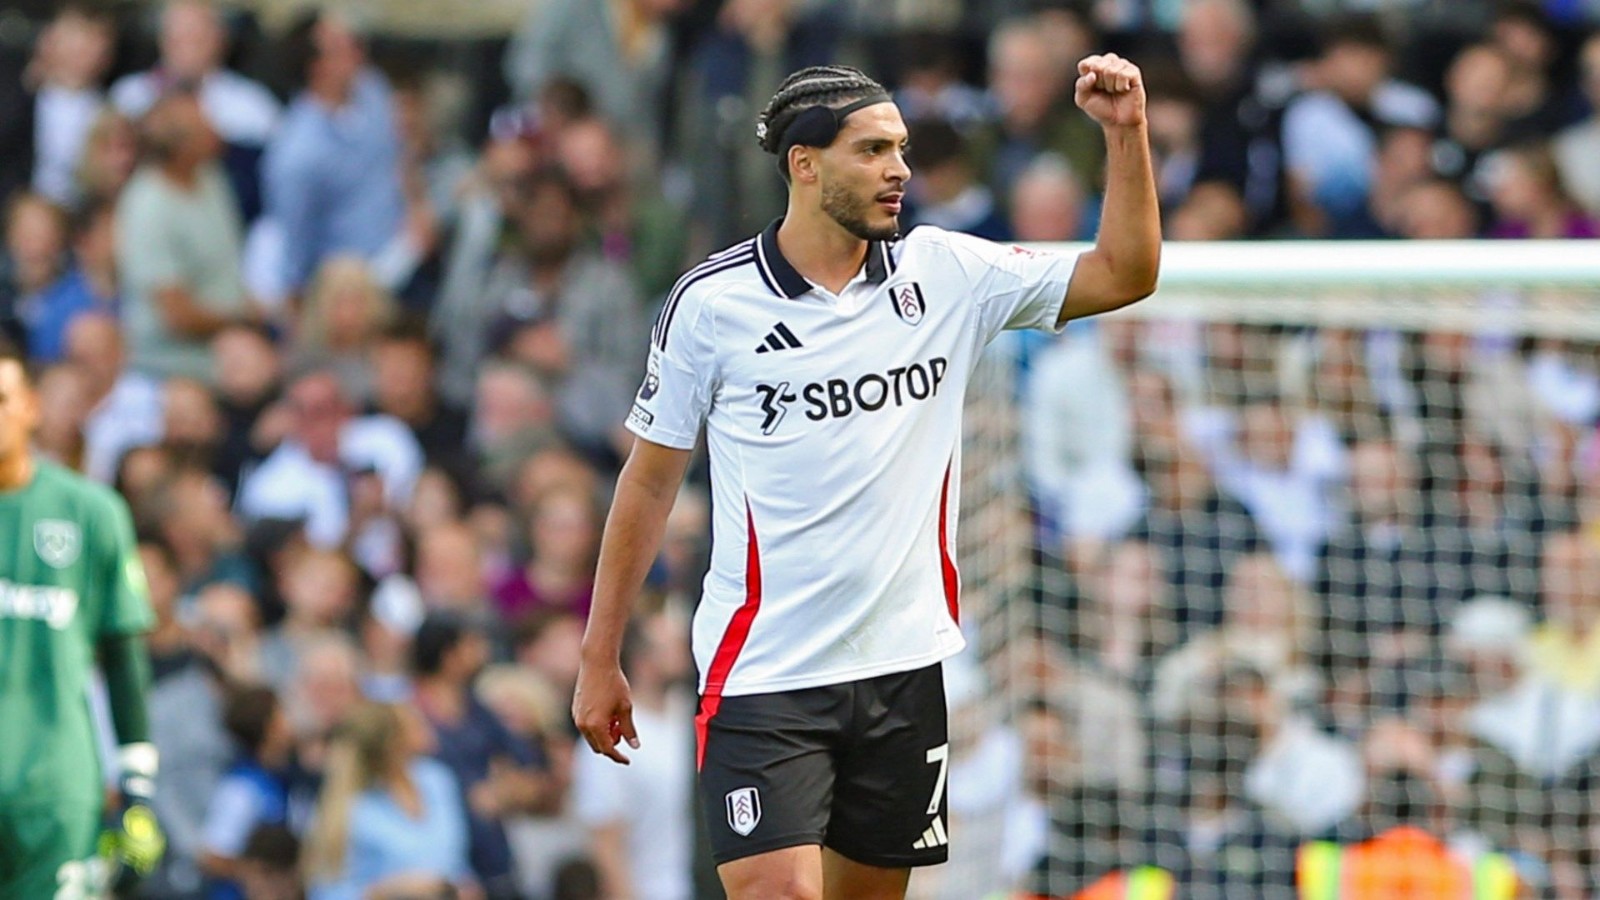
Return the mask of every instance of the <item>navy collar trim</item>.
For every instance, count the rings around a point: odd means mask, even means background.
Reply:
[[[784,220],[780,217],[768,225],[757,238],[757,265],[763,280],[774,293],[794,300],[813,289],[811,283],[794,268],[779,250],[776,233]],[[868,281],[877,284],[886,280],[893,265],[888,241],[869,241],[865,262],[865,268]]]

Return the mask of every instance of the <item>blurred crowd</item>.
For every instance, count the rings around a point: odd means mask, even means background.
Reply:
[[[1070,103],[1075,60],[1109,47],[1142,64],[1168,238],[1580,238],[1600,235],[1600,40],[1596,4],[1243,0],[537,0],[509,40],[466,46],[386,38],[373,21],[333,5],[270,31],[243,6],[173,0],[164,4],[70,2],[0,27],[0,326],[38,366],[41,453],[120,489],[133,510],[155,605],[153,727],[164,760],[156,804],[172,846],[146,897],[677,899],[710,895],[695,842],[688,629],[710,541],[703,464],[683,490],[624,652],[644,750],[624,769],[576,748],[568,713],[608,490],[630,441],[620,426],[643,371],[644,332],[682,268],[782,214],[784,186],[753,138],[753,114],[794,67],[856,61],[893,89],[913,135],[908,219],[1001,240],[1060,241],[1093,236],[1103,157],[1100,134]],[[1503,337],[1114,322],[1015,343],[1036,561],[1030,635],[982,663],[953,664],[955,862],[917,890],[963,900],[1015,886],[1067,896],[1110,869],[1147,862],[1180,875],[1185,897],[1292,896],[1293,849],[1313,836],[1353,841],[1397,822],[1420,826],[1462,854],[1510,853],[1527,882],[1562,900],[1600,893],[1595,755],[1600,751],[1600,386],[1594,346]]]

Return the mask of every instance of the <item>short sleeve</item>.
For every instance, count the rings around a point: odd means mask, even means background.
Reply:
[[[676,449],[692,449],[709,410],[715,387],[716,367],[706,296],[693,286],[681,287],[672,292],[662,310],[652,333],[646,361],[646,373],[626,422],[627,428],[640,438]]]
[[[107,592],[103,599],[97,632],[101,636],[141,634],[155,625],[145,573],[138,553],[131,517],[126,505],[119,497],[107,491],[101,494],[104,499],[100,516],[102,520],[96,530],[97,552],[93,563],[97,581]]]
[[[1007,329],[1040,329],[1054,332],[1060,330],[1060,316],[1078,254],[1037,251],[1016,245],[1000,244],[963,234],[945,232],[954,261],[961,267],[980,310],[980,321],[986,344]]]

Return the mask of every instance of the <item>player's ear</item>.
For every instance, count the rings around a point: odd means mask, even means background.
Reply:
[[[813,183],[818,179],[817,166],[819,153],[818,149],[795,144],[788,152],[789,169],[792,181],[798,183]]]

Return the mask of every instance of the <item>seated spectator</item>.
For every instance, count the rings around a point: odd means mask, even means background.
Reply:
[[[1489,28],[1488,39],[1506,54],[1513,66],[1507,97],[1507,111],[1510,131],[1517,140],[1543,139],[1574,119],[1573,97],[1561,82],[1557,72],[1566,48],[1566,36],[1540,6],[1539,0],[1510,0],[1499,4]]]
[[[27,349],[30,360],[46,363],[58,361],[64,353],[67,329],[78,316],[93,313],[114,317],[118,310],[118,283],[115,255],[115,211],[113,205],[86,205],[75,218],[72,225],[72,268],[39,294],[27,312]]]
[[[84,473],[97,481],[108,484],[114,476],[116,463],[130,448],[158,442],[162,434],[162,398],[158,384],[148,377],[125,368],[126,358],[122,335],[115,319],[101,312],[76,317],[64,335],[67,360],[82,374],[88,410],[84,423]]]
[[[487,485],[507,485],[515,475],[515,467],[533,451],[558,441],[555,404],[544,379],[528,365],[504,360],[494,360],[483,366],[477,375],[469,429],[469,444],[479,464],[480,473]]]
[[[133,120],[110,108],[104,108],[96,118],[87,135],[75,176],[78,198],[76,212],[80,216],[98,207],[113,208],[122,191],[136,170],[139,160],[138,132]]]
[[[155,68],[123,76],[113,84],[109,96],[114,107],[133,120],[147,113],[166,92],[178,86],[195,91],[206,117],[225,144],[222,161],[245,222],[253,221],[261,210],[261,190],[258,168],[261,156],[282,112],[278,101],[266,87],[223,66],[228,50],[228,35],[219,9],[201,0],[170,0],[161,12],[159,42],[160,57]]]
[[[461,137],[464,117],[472,100],[471,86],[458,74],[434,68],[411,76],[400,75],[394,86],[395,122],[401,142],[405,190],[414,202],[424,204],[433,211],[441,228],[448,228],[456,222],[457,205],[465,183],[471,178],[476,159]]]
[[[292,422],[291,433],[241,484],[238,509],[246,518],[305,517],[308,538],[319,547],[330,548],[360,536],[353,531],[351,483],[349,475],[371,474],[381,483],[381,500],[387,510],[403,510],[422,465],[421,450],[405,425],[385,415],[355,416],[335,374],[318,370],[296,379],[285,394]]]
[[[8,339],[21,344],[26,342],[30,323],[41,314],[46,292],[65,274],[69,239],[69,222],[63,209],[40,194],[24,191],[10,198],[5,208],[5,255],[0,260],[0,328]]]
[[[212,882],[208,896],[214,900],[244,899],[238,882],[241,857],[251,835],[258,827],[289,824],[289,770],[295,738],[275,692],[264,686],[237,687],[226,700],[223,709],[223,724],[236,743],[237,756],[231,768],[222,776],[211,799],[203,831],[199,866]]]
[[[1367,205],[1367,214],[1375,236],[1402,237],[1401,223],[1408,211],[1405,199],[1411,188],[1433,177],[1432,151],[1434,139],[1429,130],[1407,127],[1394,127],[1384,130],[1380,137]]]
[[[1457,184],[1474,204],[1486,205],[1490,192],[1482,162],[1494,151],[1503,148],[1512,137],[1508,120],[1509,93],[1514,63],[1504,51],[1492,44],[1482,43],[1469,46],[1461,50],[1451,62],[1445,77],[1445,112],[1436,137],[1432,154],[1434,173]]]
[[[629,149],[611,127],[598,117],[591,116],[571,122],[560,130],[556,149],[563,172],[570,179],[589,228],[596,231],[601,252],[607,261],[627,266],[642,297],[652,301],[664,298],[682,272],[690,233],[683,213],[658,190],[651,190],[629,175]]]
[[[944,121],[962,130],[977,126],[991,119],[993,114],[990,98],[980,89],[965,83],[962,78],[965,50],[958,35],[945,33],[920,31],[898,36],[896,43],[899,77],[894,99],[906,122],[912,124],[930,120]]]
[[[514,657],[518,664],[540,675],[564,698],[563,703],[570,701],[576,685],[584,626],[584,620],[570,611],[548,610],[533,615],[517,624],[513,634]]]
[[[1202,128],[1204,112],[1200,93],[1180,67],[1169,65],[1148,67],[1145,71],[1147,98],[1147,119],[1151,145],[1152,161],[1164,221],[1168,221],[1188,200],[1199,173],[1202,155]]]
[[[161,421],[162,441],[181,460],[210,470],[213,466],[217,451],[224,437],[224,426],[221,413],[211,390],[204,384],[193,379],[170,378],[162,386],[161,396],[162,410]]]
[[[691,874],[693,823],[693,697],[684,680],[693,672],[683,623],[659,614],[637,623],[623,644],[623,669],[632,690],[634,724],[641,746],[629,753],[632,765],[622,767],[599,755],[579,751],[574,769],[572,801],[578,818],[588,827],[593,855],[607,896],[626,896],[644,900],[686,900],[693,896]]]
[[[262,680],[280,690],[286,689],[299,669],[301,659],[308,647],[333,635],[350,632],[361,597],[359,573],[348,557],[333,551],[313,549],[298,554],[287,566],[277,571],[278,591],[286,606],[284,618],[268,633],[261,646]]]
[[[471,865],[490,900],[516,896],[517,887],[503,821],[512,815],[549,809],[559,798],[544,771],[545,765],[532,747],[512,736],[501,721],[475,698],[470,687],[488,660],[489,644],[483,635],[451,615],[434,615],[425,620],[413,638],[412,653],[416,704],[432,728],[437,742],[433,754],[454,774],[467,815]]]
[[[972,151],[977,169],[998,198],[1011,200],[1017,179],[1032,160],[1041,153],[1053,153],[1065,160],[1081,184],[1100,185],[1104,142],[1092,135],[1093,124],[1071,107],[1072,64],[1076,58],[1053,45],[1032,19],[1020,18],[1002,23],[990,37],[990,89],[999,112],[998,121],[972,134]]]
[[[1086,200],[1083,183],[1062,158],[1052,153],[1035,156],[1016,177],[1009,203],[1011,230],[1015,240],[1057,242],[1081,239]]]
[[[301,844],[293,831],[281,826],[261,826],[251,833],[239,860],[239,882],[246,900],[305,900],[299,863]]]
[[[211,340],[213,375],[211,382],[217,390],[217,403],[223,418],[224,437],[212,462],[217,473],[224,481],[231,497],[236,493],[241,475],[246,466],[265,458],[287,434],[292,413],[278,403],[282,387],[282,363],[279,352],[269,333],[262,326],[240,323],[226,327]]]
[[[313,821],[304,844],[304,867],[309,881],[308,900],[357,900],[361,898],[451,896],[455,890],[471,891],[476,884],[468,864],[468,832],[456,781],[446,767],[421,755],[426,743],[425,728],[411,711],[395,706],[366,702],[357,707],[335,732]]]
[[[1476,237],[1479,231],[1479,213],[1477,208],[1462,190],[1453,182],[1442,178],[1430,177],[1411,185],[1400,192],[1393,225],[1398,237],[1422,240],[1461,240]]]
[[[918,177],[908,185],[909,225],[928,224],[949,230],[967,233],[990,240],[1001,241],[1010,239],[1010,229],[1000,214],[992,191],[977,180],[965,139],[951,123],[941,119],[927,119],[910,124],[910,140]]]
[[[517,240],[513,249],[502,256],[483,287],[476,316],[461,310],[450,312],[463,341],[476,341],[479,355],[491,349],[530,367],[552,386],[562,432],[588,452],[621,458],[629,442],[621,426],[643,373],[639,347],[644,345],[648,328],[645,309],[634,284],[583,243],[577,197],[570,182],[559,173],[546,171],[526,186],[525,201],[516,211]]]
[[[346,720],[364,700],[363,682],[364,664],[360,648],[344,633],[328,632],[312,638],[303,644],[290,681],[282,693],[284,708],[296,737],[296,759],[311,772],[321,772],[325,769],[329,742],[340,723]]]
[[[1357,811],[1366,789],[1364,768],[1358,749],[1339,738],[1324,733],[1306,714],[1293,710],[1283,690],[1259,671],[1249,668],[1223,673],[1224,701],[1230,713],[1253,737],[1252,746],[1229,746],[1226,751],[1249,760],[1244,772],[1244,796],[1263,810],[1273,826],[1304,836],[1316,836],[1338,826]]]
[[[86,2],[63,3],[39,36],[26,78],[33,94],[33,189],[57,204],[72,206],[78,199],[74,177],[87,136],[104,103],[103,81],[111,65],[117,36],[114,20],[106,9]]]
[[[1305,222],[1315,233],[1336,237],[1365,234],[1367,227],[1363,220],[1377,146],[1376,126],[1433,127],[1440,116],[1437,104],[1425,91],[1392,78],[1393,50],[1375,22],[1352,19],[1329,31],[1311,78],[1313,90],[1289,103],[1283,119],[1283,146],[1286,162],[1303,201],[1313,208]]]
[[[62,363],[45,369],[37,378],[40,414],[33,436],[36,448],[47,458],[67,468],[81,472],[86,458],[84,429],[92,404],[89,394],[89,377],[78,367],[70,363]]]
[[[352,256],[334,256],[326,259],[319,267],[302,304],[291,354],[290,369],[302,371],[309,368],[328,369],[338,376],[346,396],[358,406],[365,407],[374,394],[374,374],[370,368],[369,353],[379,332],[395,317],[395,301],[384,288],[375,282],[372,271],[360,258]]]
[[[192,598],[209,585],[220,582],[233,582],[253,594],[261,587],[261,574],[243,552],[243,535],[230,513],[227,495],[218,480],[203,468],[181,463],[154,486],[147,500],[137,506],[138,519],[159,535],[172,552],[182,595]]]
[[[338,13],[313,11],[302,15],[287,38],[288,64],[302,84],[261,161],[266,210],[283,236],[283,281],[292,296],[303,294],[322,262],[335,255],[355,254],[370,264],[379,283],[394,292],[405,288],[436,239],[433,214],[424,207],[408,208],[402,182],[402,154],[389,84],[368,62],[364,39],[351,19]]]
[[[459,520],[452,520],[434,526],[416,535],[415,577],[425,605],[429,610],[452,611],[462,615],[487,612],[487,591],[483,553],[477,536],[470,526]]]
[[[372,387],[370,412],[390,416],[404,423],[411,431],[430,466],[439,466],[460,479],[469,476],[472,461],[466,447],[468,416],[462,409],[441,395],[437,387],[437,346],[422,323],[412,320],[395,320],[376,334],[369,353]]]
[[[265,668],[263,657],[264,636],[262,611],[256,598],[238,585],[230,582],[217,582],[202,590],[193,602],[196,646],[227,682],[234,683],[256,683],[262,679]]]
[[[1589,37],[1583,44],[1579,64],[1582,91],[1591,108],[1589,117],[1557,134],[1552,143],[1552,148],[1561,177],[1575,199],[1590,216],[1600,217],[1600,168],[1592,163],[1600,155],[1600,31]]]
[[[593,592],[593,575],[598,553],[602,518],[591,493],[571,489],[550,491],[540,496],[529,511],[527,536],[531,551],[525,565],[508,573],[491,589],[497,607],[504,620],[513,621],[535,612],[550,609],[570,610],[586,620]]]
[[[1581,209],[1561,181],[1561,174],[1548,147],[1542,143],[1518,146],[1498,154],[1489,169],[1488,183],[1495,219],[1486,236],[1496,238],[1578,239],[1600,237],[1600,224]]]
[[[156,376],[179,375],[205,380],[211,373],[208,340],[230,322],[257,315],[241,279],[242,225],[235,202],[217,162],[220,144],[193,93],[171,93],[155,105],[141,123],[145,160],[120,199],[117,216],[117,264],[123,279],[124,316],[134,369]]]

